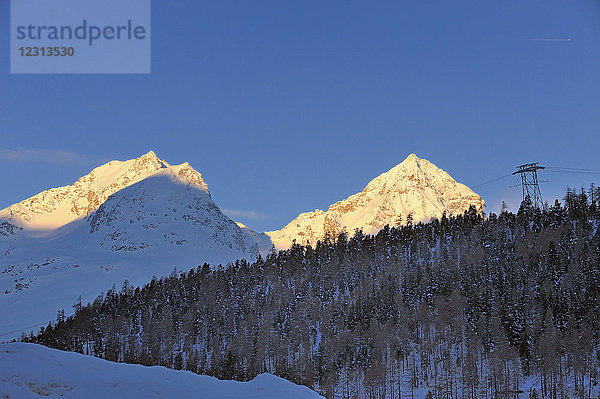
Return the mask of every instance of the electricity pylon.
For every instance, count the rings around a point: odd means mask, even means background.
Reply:
[[[529,198],[533,205],[538,208],[542,208],[543,206],[537,171],[546,167],[540,166],[536,163],[524,164],[517,167],[517,171],[512,174],[514,175],[521,174],[521,181],[523,196],[523,201],[527,198]]]

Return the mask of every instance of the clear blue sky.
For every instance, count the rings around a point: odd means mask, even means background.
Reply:
[[[486,1],[381,1],[374,5],[361,1],[242,1],[152,0],[152,73],[148,75],[10,75],[9,70],[9,1],[0,0],[0,209],[48,188],[72,183],[95,166],[112,159],[133,159],[151,149],[172,164],[188,161],[202,173],[219,207],[241,211],[237,219],[259,230],[280,228],[301,212],[324,207],[362,189],[368,181],[402,161],[410,152],[430,160],[461,182],[473,186],[513,171],[517,164],[534,161],[553,166],[600,169],[600,0]],[[600,183],[600,175],[546,174],[542,194],[549,199],[563,195],[564,186]],[[517,206],[520,188],[507,189],[513,178],[475,190],[487,200],[488,210],[497,211],[501,199]],[[530,39],[571,39],[556,42]]]

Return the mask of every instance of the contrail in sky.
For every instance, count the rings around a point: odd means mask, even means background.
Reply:
[[[517,40],[528,41],[546,41],[555,42],[572,41],[572,39],[570,38],[527,38],[525,39],[519,39]]]

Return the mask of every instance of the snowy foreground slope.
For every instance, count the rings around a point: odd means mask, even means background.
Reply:
[[[118,290],[126,280],[133,285],[143,285],[156,276],[168,276],[175,268],[186,271],[206,262],[214,266],[244,258],[253,261],[260,252],[254,237],[226,216],[213,201],[202,176],[187,163],[171,166],[151,152],[137,159],[124,162],[114,161],[95,169],[73,185],[47,191],[0,211],[0,224],[3,233],[0,237],[0,335],[14,332],[14,336],[4,335],[0,339],[9,339],[23,331],[34,330],[56,318],[57,310],[62,309],[68,314],[80,295],[84,303],[92,301],[102,292],[106,292],[115,284]]]
[[[313,245],[328,234],[333,238],[344,232],[352,235],[356,229],[361,229],[366,234],[375,234],[386,225],[392,226],[406,223],[407,216],[412,215],[414,222],[428,221],[432,218],[441,218],[443,214],[452,215],[463,214],[472,204],[479,212],[484,210],[484,200],[466,186],[455,181],[450,175],[427,160],[418,158],[415,154],[411,154],[403,162],[372,180],[363,191],[330,206],[327,211],[317,210],[301,214],[281,230],[266,232],[277,249],[287,249],[295,241],[299,244],[309,243]]]
[[[247,399],[263,398],[310,399],[323,398],[307,387],[297,385],[270,374],[262,374],[248,382],[222,381],[212,377],[198,375],[185,371],[177,371],[158,366],[150,367],[111,362],[74,353],[64,352],[33,344],[14,343],[0,345],[0,399],[22,399],[43,397],[73,399],[125,398],[130,399],[167,398],[185,399],[189,398],[222,399],[232,398]]]

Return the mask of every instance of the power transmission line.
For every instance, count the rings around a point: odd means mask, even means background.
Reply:
[[[549,166],[545,168],[546,172],[559,173],[568,173],[587,174],[596,175],[600,174],[600,169],[573,168],[571,167],[561,167]],[[470,188],[474,189],[483,187],[491,184],[511,176],[513,174],[511,173],[486,181],[470,187]],[[519,186],[522,184],[515,182],[515,184],[509,187]],[[541,184],[544,181],[540,181]]]
[[[47,325],[52,322],[48,322],[46,323],[38,324],[26,327],[21,328],[11,331],[5,332],[0,334],[0,337],[6,336],[12,334],[27,330],[37,327],[43,327],[47,326]]]
[[[600,169],[591,169],[581,168],[563,167],[556,167],[550,166],[545,168],[558,171],[565,170],[563,171],[583,172],[589,172],[600,173]]]
[[[471,187],[472,189],[481,187],[495,182],[511,176],[512,174],[509,173],[509,174],[501,176],[491,180]]]
[[[596,172],[592,171],[584,171],[564,170],[548,170],[548,172],[555,173],[560,173],[579,174],[598,175],[600,175],[600,171]]]

